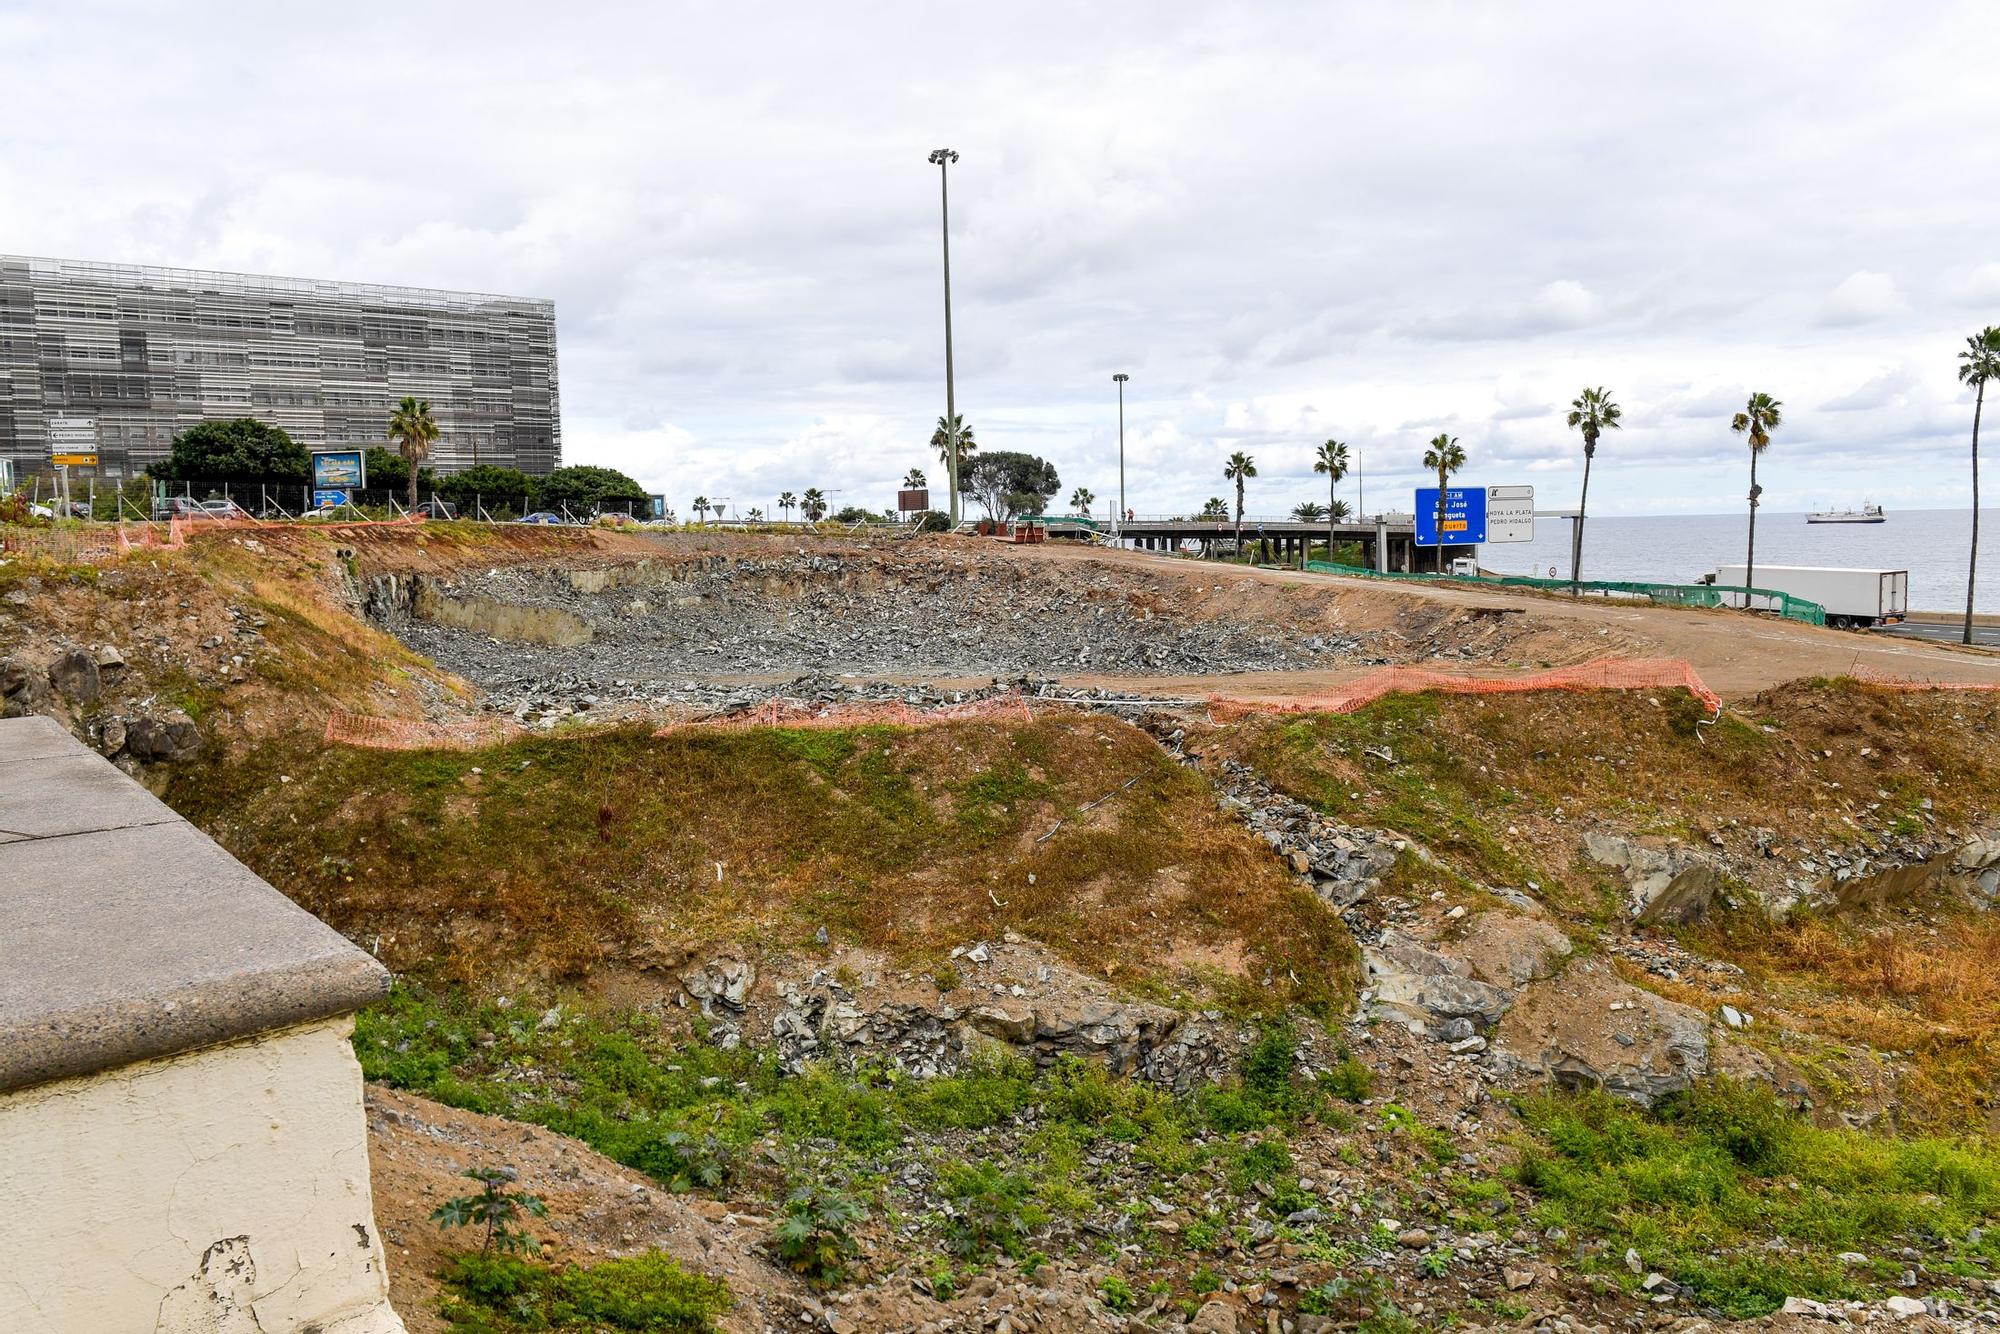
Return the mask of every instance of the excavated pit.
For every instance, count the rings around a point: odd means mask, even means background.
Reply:
[[[363,607],[374,622],[487,692],[490,707],[531,712],[627,699],[714,704],[841,676],[873,682],[877,692],[928,683],[965,687],[1000,680],[1080,674],[1147,676],[1311,670],[1381,663],[1370,634],[1343,630],[1308,602],[1279,616],[1252,607],[1233,614],[1227,595],[1192,602],[1184,585],[1087,562],[1051,564],[860,553],[652,559],[584,568],[506,567],[455,575],[377,574],[362,587]]]

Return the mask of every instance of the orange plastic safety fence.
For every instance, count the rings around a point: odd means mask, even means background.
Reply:
[[[1685,688],[1712,709],[1720,709],[1721,701],[1684,659],[1626,659],[1605,657],[1581,664],[1522,676],[1491,678],[1450,674],[1419,667],[1385,667],[1353,682],[1310,695],[1266,698],[1210,697],[1210,716],[1218,721],[1264,713],[1349,713],[1390,694],[1432,691],[1455,694],[1493,694],[1553,690],[1639,689]]]
[[[1858,664],[1848,673],[1853,679],[1884,688],[1911,691],[1968,691],[1981,692],[2000,691],[2000,682],[1931,681],[1893,676]]]
[[[384,750],[477,749],[496,744],[526,732],[516,724],[500,719],[474,719],[453,723],[435,723],[364,715],[335,710],[329,716],[325,731],[326,742]]]
[[[745,730],[762,727],[834,729],[870,725],[921,726],[959,720],[1005,718],[1025,722],[1033,720],[1027,700],[1016,692],[958,704],[919,709],[898,701],[819,705],[792,699],[770,699],[745,712],[723,718],[666,724],[655,731],[656,738],[693,730]]]
[[[67,564],[88,564],[110,560],[129,551],[151,549],[174,549],[183,546],[186,539],[175,524],[121,523],[76,527],[33,528],[13,525],[0,530],[0,553],[9,556],[37,556]]]

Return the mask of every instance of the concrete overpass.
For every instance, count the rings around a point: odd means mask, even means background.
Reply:
[[[1169,552],[1229,547],[1236,535],[1235,520],[1139,514],[1116,525],[1113,520],[1044,514],[1034,520],[1046,524],[1050,538],[1083,538],[1093,534],[1111,540],[1115,532],[1127,544],[1142,550]],[[1401,572],[1432,568],[1436,549],[1414,547],[1414,519],[1402,516],[1381,515],[1331,524],[1335,545],[1359,544],[1364,567]],[[1326,542],[1330,528],[1327,522],[1245,515],[1241,528],[1245,548],[1265,543],[1272,563],[1301,565],[1311,545]],[[1444,552],[1445,563],[1459,556],[1477,556],[1476,545],[1446,545]]]

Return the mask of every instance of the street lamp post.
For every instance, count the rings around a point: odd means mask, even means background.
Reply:
[[[1123,386],[1130,378],[1128,374],[1121,372],[1114,374],[1113,378],[1118,387],[1119,492],[1117,510],[1114,516],[1114,538],[1122,549],[1122,525],[1126,514],[1123,412]]]
[[[949,265],[948,166],[960,158],[955,150],[941,148],[931,152],[927,161],[940,167],[944,279],[945,345],[947,392],[946,424],[951,520],[955,530],[960,520],[959,471],[959,429],[955,406]]]

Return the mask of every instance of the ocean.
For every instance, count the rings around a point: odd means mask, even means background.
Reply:
[[[1756,563],[1908,570],[1911,610],[1963,611],[1970,536],[1971,510],[1890,511],[1882,525],[1808,524],[1803,513],[1759,512]],[[1748,515],[1736,514],[1589,518],[1586,527],[1582,574],[1585,579],[1692,581],[1724,564],[1744,562]],[[1501,573],[1569,576],[1570,520],[1538,518],[1532,543],[1486,544],[1480,548],[1481,566]],[[1979,610],[2000,612],[2000,510],[1982,510],[1980,558],[1978,572]]]

